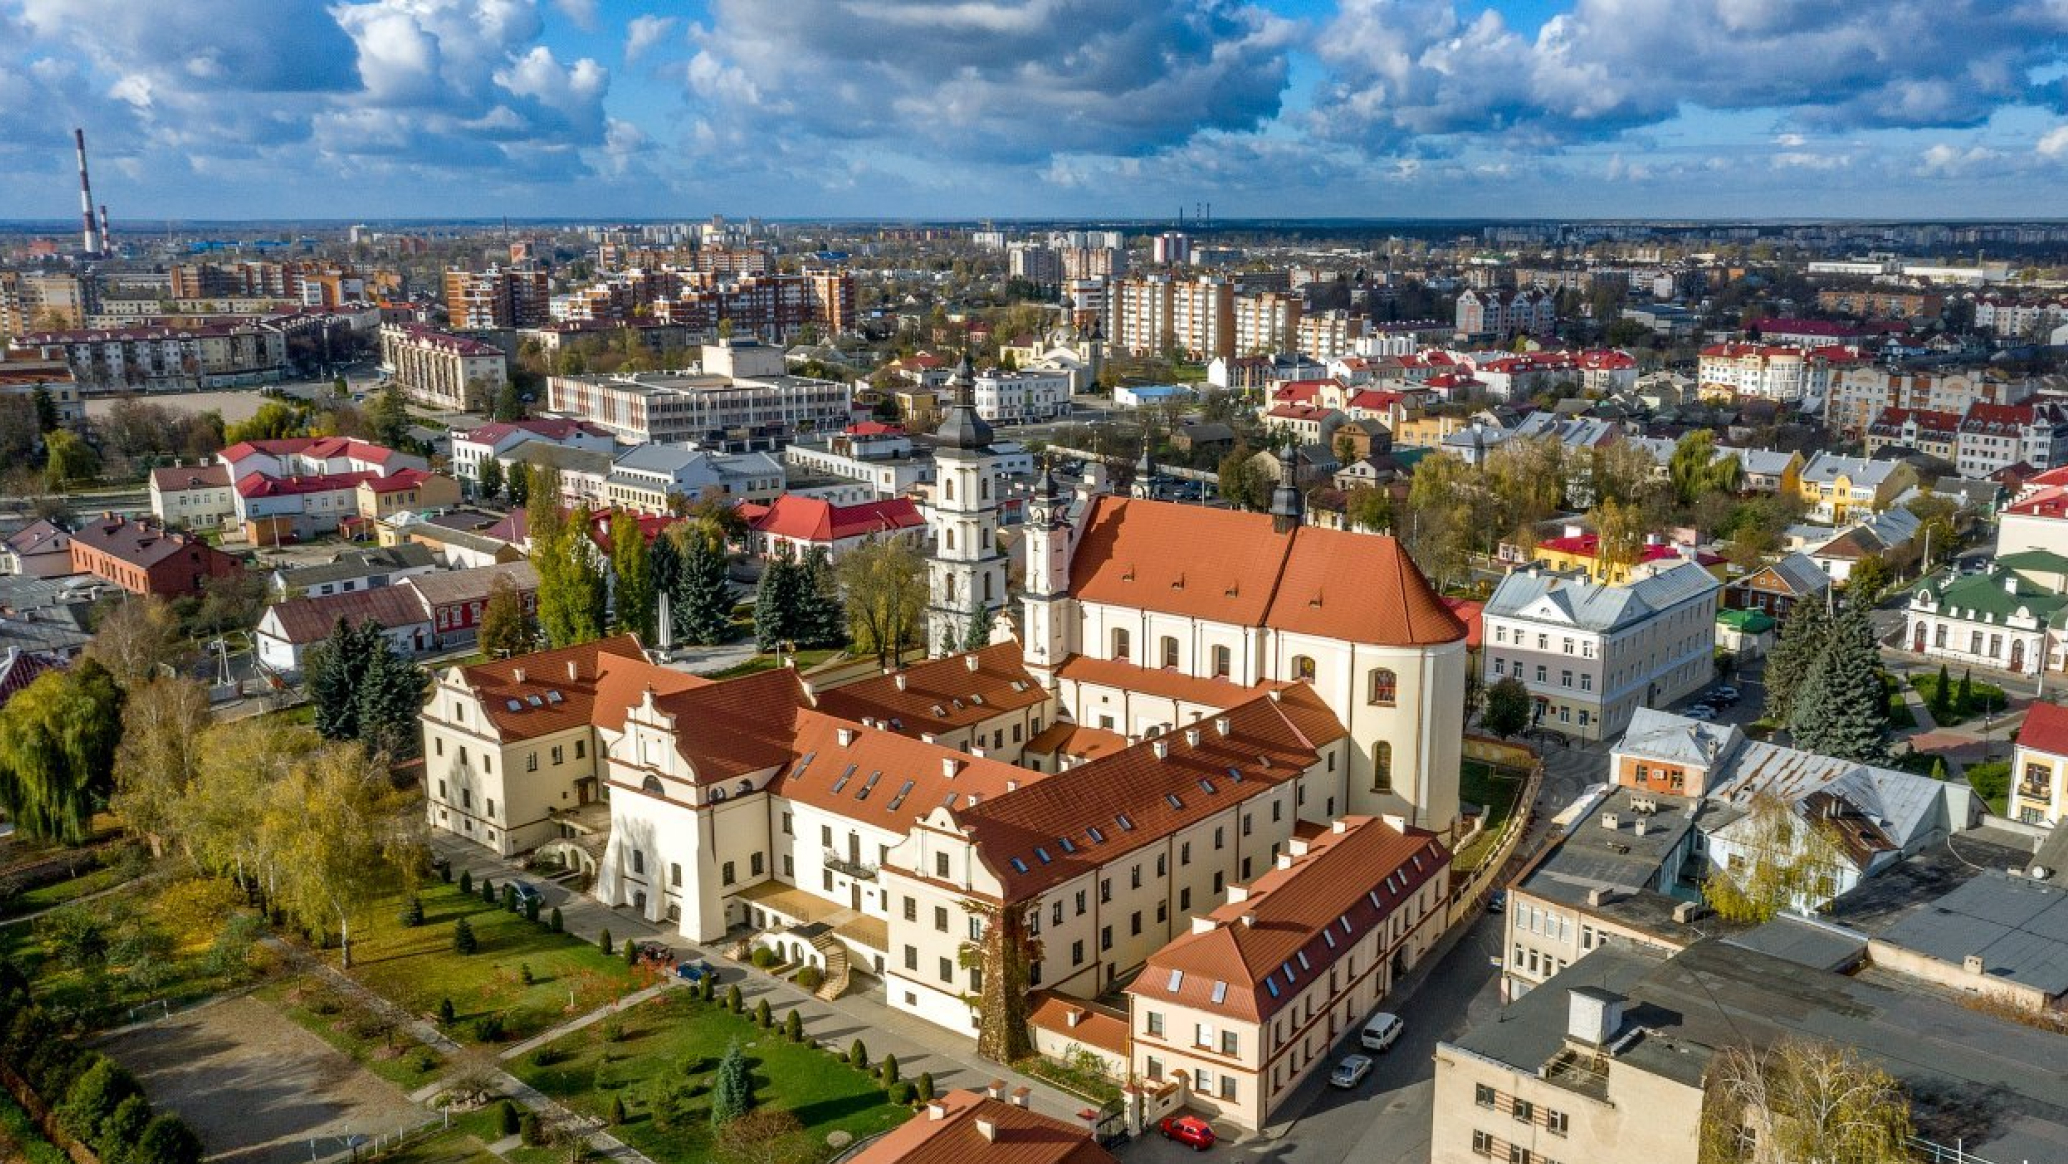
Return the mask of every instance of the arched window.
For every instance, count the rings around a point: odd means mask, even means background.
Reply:
[[[1130,657],[1131,639],[1129,631],[1125,628],[1114,628],[1111,635],[1112,649],[1112,658],[1119,660],[1125,660]]]
[[[988,500],[990,496],[990,478],[987,476],[980,478],[980,499]]]
[[[1292,661],[1293,680],[1312,683],[1316,677],[1316,664],[1314,658],[1304,655],[1296,655]]]
[[[956,543],[955,528],[951,526],[944,527],[945,544],[945,548],[952,551],[956,549]]]
[[[952,502],[955,498],[955,494],[952,476],[944,476],[942,480],[944,492],[944,499]]]
[[[661,782],[656,776],[648,775],[642,783],[642,791],[655,795],[663,795],[663,787]]]
[[[988,604],[992,600],[993,594],[993,575],[987,571],[982,576],[982,600]]]
[[[1368,703],[1383,706],[1393,706],[1396,701],[1397,678],[1394,671],[1384,668],[1376,668],[1368,671]]]
[[[1392,762],[1392,748],[1390,742],[1381,740],[1373,744],[1373,788],[1374,792],[1389,793],[1393,791]]]
[[[1232,653],[1229,647],[1222,645],[1217,645],[1212,648],[1213,674],[1217,677],[1230,677],[1232,673]]]
[[[1179,666],[1179,644],[1177,638],[1173,636],[1163,636],[1159,643],[1161,662],[1161,666],[1165,668],[1174,669]]]

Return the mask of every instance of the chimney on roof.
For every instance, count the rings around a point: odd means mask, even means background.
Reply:
[[[1603,813],[1601,819],[1602,827],[1609,830],[1613,831],[1619,828],[1620,820],[1618,814],[1612,813]]]
[[[1963,964],[1966,973],[1977,976],[1983,975],[1986,971],[1986,965],[1984,957],[1979,954],[1971,954],[1964,957]]]
[[[907,677],[905,673],[901,672],[895,675],[894,680],[895,689],[901,692],[907,690]]]
[[[1000,1079],[993,1079],[986,1085],[984,1093],[988,1099],[998,1100],[1003,1097],[1005,1089],[1005,1082]]]
[[[568,678],[571,682],[580,680],[580,671],[579,660],[570,658],[567,662],[567,670]]]
[[[1191,924],[1191,932],[1196,935],[1211,932],[1219,927],[1219,921],[1206,914],[1194,915]]]
[[[1229,716],[1222,715],[1215,718],[1214,723],[1215,729],[1218,734],[1224,737],[1230,733],[1231,723]]]
[[[1158,737],[1152,744],[1153,753],[1159,760],[1167,758],[1169,753],[1169,740],[1164,737]]]
[[[841,727],[836,730],[836,740],[839,746],[845,747],[853,745],[858,733],[851,727]]]
[[[1185,741],[1188,747],[1197,748],[1200,744],[1202,736],[1200,730],[1196,726],[1186,728],[1184,734]]]
[[[977,672],[979,669],[979,658],[975,652],[970,652],[965,658],[967,669],[971,672]]]
[[[1013,1105],[1025,1109],[1029,1107],[1031,1089],[1025,1085],[1021,1085],[1013,1090],[1010,1095],[1009,1100]]]
[[[952,779],[958,774],[961,764],[960,760],[952,756],[943,756],[942,761],[942,773],[945,778]]]
[[[995,1142],[998,1134],[998,1127],[994,1119],[980,1116],[975,1120],[975,1125],[979,1134],[988,1142]],[[992,1099],[998,1098],[997,1094],[991,1094]]]
[[[1085,1013],[1081,1007],[1070,1006],[1065,1009],[1066,1026],[1073,1028],[1079,1024]]]
[[[1646,816],[1639,814],[1633,822],[1633,831],[1636,836],[1644,836],[1647,832],[1648,823]]]
[[[522,667],[513,668],[513,681],[520,684],[526,682],[526,670]]]
[[[1250,895],[1249,887],[1245,885],[1230,883],[1227,888],[1227,901],[1232,904],[1244,902],[1249,899]]]
[[[1252,912],[1246,912],[1240,915],[1241,924],[1246,928],[1253,928],[1256,922],[1256,915]]]
[[[1704,907],[1699,902],[1684,901],[1676,904],[1673,910],[1673,919],[1676,923],[1685,924],[1691,923],[1705,912]]]
[[[1591,907],[1600,907],[1609,903],[1614,897],[1614,890],[1607,886],[1596,886],[1589,889],[1587,895],[1587,904]]]
[[[1346,820],[1342,818],[1338,818],[1332,822],[1331,827],[1332,832],[1336,834],[1343,834],[1348,832],[1348,825]]]
[[[1017,791],[1019,784],[1018,779],[1008,779],[1006,782],[1006,791],[1010,792]]]
[[[928,1104],[926,1111],[928,1120],[932,1122],[938,1122],[946,1117],[946,1109],[944,1105],[938,1102]]]

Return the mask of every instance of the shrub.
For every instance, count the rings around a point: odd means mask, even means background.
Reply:
[[[198,1137],[183,1120],[168,1114],[161,1114],[152,1118],[139,1137],[128,1157],[131,1164],[200,1164],[203,1157],[203,1147]]]
[[[623,1125],[627,1119],[627,1112],[621,1096],[613,1096],[609,1112],[609,1122],[613,1125]]]
[[[440,859],[433,864],[443,883],[450,884],[453,879],[450,861]]]
[[[520,979],[525,986],[529,986],[534,985],[536,980],[533,972],[527,963],[520,963],[520,969],[519,971]]]
[[[899,1067],[898,1062],[894,1054],[886,1054],[881,1065],[881,1079],[886,1088],[896,1085],[899,1080]]]
[[[629,966],[637,963],[639,956],[639,948],[638,943],[628,939],[621,947],[624,960]]]
[[[725,1000],[725,1009],[732,1013],[737,1014],[741,1012],[743,1005],[743,997],[738,985],[734,984],[728,988]]]
[[[514,914],[520,909],[514,885],[506,884],[502,891],[502,906],[506,911]]]
[[[783,1032],[786,1039],[794,1043],[803,1041],[803,1025],[799,1012],[792,1008],[787,1014],[783,1023]]]
[[[465,917],[461,917],[455,923],[453,934],[453,948],[455,953],[461,955],[471,955],[478,950],[478,942],[469,920]]]
[[[757,1002],[754,1012],[754,1022],[764,1030],[771,1028],[773,1022],[771,1007],[765,998]]]
[[[565,1050],[548,1045],[535,1048],[530,1057],[532,1064],[537,1067],[548,1067],[565,1060],[569,1055]]]
[[[867,1049],[862,1039],[857,1038],[851,1043],[846,1060],[848,1064],[859,1069],[865,1069],[869,1063]]]
[[[773,950],[767,947],[756,947],[749,958],[753,965],[760,969],[767,969],[775,965],[777,961],[777,956]]]
[[[621,1021],[616,1019],[609,1019],[600,1024],[600,1035],[607,1042],[620,1042],[624,1037],[625,1029]]]
[[[453,1001],[448,997],[442,999],[438,1005],[437,1012],[439,1022],[443,1025],[448,1025],[454,1022],[456,1011]]]
[[[152,1117],[150,1104],[142,1095],[125,1098],[101,1125],[99,1145],[104,1160],[120,1158],[140,1140]]]
[[[61,1120],[74,1135],[96,1147],[103,1147],[100,1134],[101,1127],[123,1101],[144,1094],[141,1085],[128,1071],[112,1060],[89,1051],[90,1064],[72,1083],[60,1108]]]
[[[514,1104],[506,1098],[498,1106],[498,1129],[502,1136],[517,1135],[520,1128],[519,1116]]]
[[[413,1067],[418,1073],[427,1073],[435,1069],[438,1065],[438,1059],[436,1053],[427,1047],[419,1047],[413,1052],[410,1060]]]
[[[476,1018],[474,1022],[474,1032],[478,1042],[492,1043],[501,1041],[505,1034],[505,1021],[500,1013],[490,1013]]]
[[[458,885],[459,890],[462,894],[471,895],[474,891],[471,870],[463,870],[460,875]]]
[[[541,906],[541,898],[533,897],[526,900],[524,907],[524,913],[527,921],[534,923],[539,921]]]
[[[552,932],[559,933],[564,931],[563,918],[561,908],[557,906],[551,909],[549,927]]]
[[[412,894],[408,899],[400,915],[400,923],[405,927],[413,928],[424,923],[425,918],[423,906],[419,895]]]
[[[707,1004],[715,1000],[716,994],[716,979],[715,974],[706,974],[699,980],[698,987],[700,999]]]
[[[536,1112],[525,1111],[520,1118],[520,1138],[525,1145],[535,1147],[543,1146],[545,1141],[544,1131]]]
[[[610,930],[606,928],[601,931],[598,941],[601,951],[606,955],[612,954],[614,947],[613,937]]]
[[[916,1088],[916,1097],[919,1102],[924,1103],[931,1102],[936,1096],[935,1080],[929,1071],[918,1077]]]
[[[814,994],[823,984],[824,978],[823,971],[815,966],[805,966],[795,977],[796,984],[802,989]]]
[[[481,883],[481,898],[485,904],[495,905],[497,899],[494,884],[492,878],[484,877]]]
[[[898,1106],[910,1106],[913,1102],[915,1088],[911,1083],[899,1082],[888,1088],[888,1098],[891,1103]]]

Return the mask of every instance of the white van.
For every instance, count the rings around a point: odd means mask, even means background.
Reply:
[[[1372,1016],[1361,1033],[1360,1042],[1365,1049],[1378,1052],[1385,1052],[1397,1041],[1403,1029],[1403,1022],[1397,1015],[1387,1012],[1378,1012]]]

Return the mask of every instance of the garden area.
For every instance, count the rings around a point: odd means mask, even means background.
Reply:
[[[761,1140],[788,1143],[790,1152],[756,1159],[814,1161],[830,1157],[840,1146],[879,1134],[907,1119],[910,1105],[930,1090],[931,1080],[901,1081],[894,1059],[872,1062],[860,1039],[839,1056],[802,1039],[801,1024],[769,1012],[765,1002],[736,1014],[739,996],[735,988],[706,1001],[695,990],[675,990],[539,1049],[507,1066],[522,1080],[578,1112],[609,1121],[612,1133],[662,1164],[688,1164],[733,1156],[727,1133],[746,1119]],[[713,1108],[722,1103],[741,1113],[728,1122],[714,1119]],[[735,1048],[743,1062],[727,1066],[728,1051]],[[737,1106],[741,1079],[748,1092],[745,1106]],[[859,1051],[859,1067],[847,1061]]]
[[[436,1079],[446,1064],[442,1056],[419,1043],[408,1031],[379,1012],[339,992],[310,975],[295,975],[272,981],[255,992],[255,997],[269,1004],[299,1026],[406,1093]]]
[[[1934,719],[1941,727],[1953,726],[1979,718],[1987,711],[1999,715],[2009,706],[2003,689],[1987,683],[1975,681],[1965,672],[1955,680],[1943,665],[1936,674],[1927,673],[1911,676],[1911,685],[1924,700]]]
[[[650,983],[653,973],[553,927],[551,911],[535,920],[509,907],[506,886],[489,884],[490,903],[468,873],[454,883],[434,879],[412,894],[395,892],[373,901],[364,912],[367,921],[353,938],[352,976],[415,1015],[437,1015],[454,1039],[487,1043],[520,1041]]]
[[[1484,810],[1483,827],[1454,857],[1454,867],[1461,871],[1473,869],[1493,850],[1507,822],[1517,810],[1517,803],[1527,782],[1527,774],[1519,770],[1495,766],[1482,761],[1466,759],[1461,765],[1460,794],[1462,802],[1481,806]]]
[[[2008,795],[2011,782],[2011,761],[2006,760],[1991,760],[1966,766],[1964,775],[1969,786],[1988,804],[1990,811],[1999,816],[2007,815]]]

